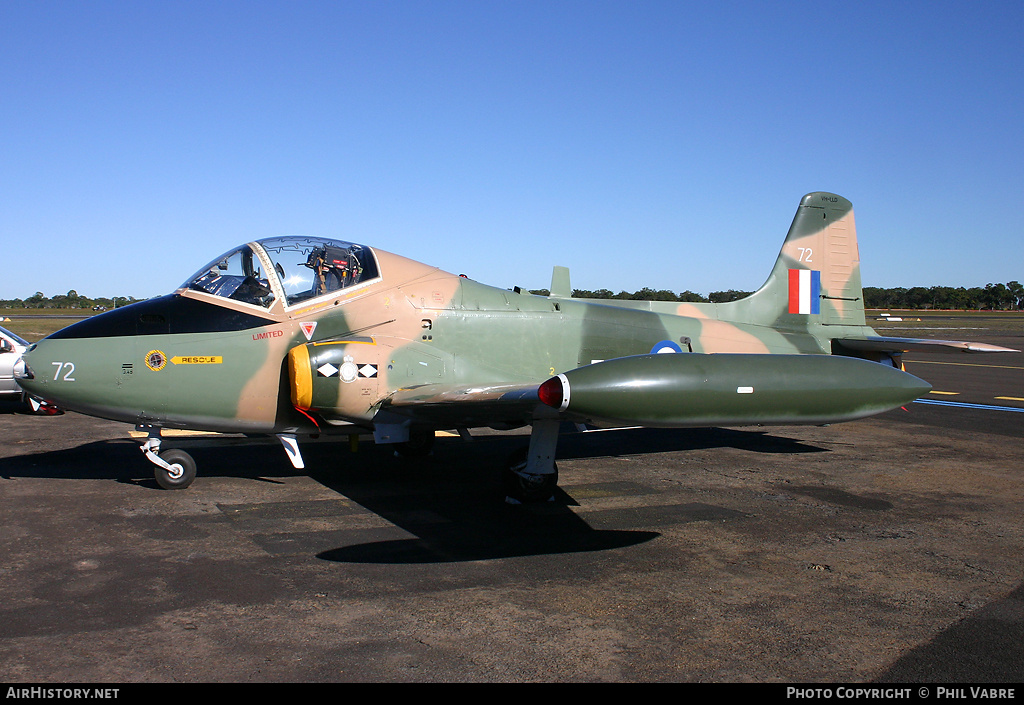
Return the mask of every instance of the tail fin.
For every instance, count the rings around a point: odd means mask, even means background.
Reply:
[[[865,320],[857,240],[852,203],[832,193],[816,192],[803,197],[771,274],[761,288],[749,297],[719,306],[720,318],[729,320],[802,330],[814,324],[864,326]]]

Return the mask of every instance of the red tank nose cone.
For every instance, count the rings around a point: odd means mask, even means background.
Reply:
[[[564,401],[562,380],[558,377],[554,377],[541,384],[538,390],[538,395],[542,403],[557,409],[561,407]]]

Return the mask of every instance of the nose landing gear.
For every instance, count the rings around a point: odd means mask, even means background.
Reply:
[[[154,464],[154,476],[157,483],[164,489],[184,489],[190,486],[196,477],[196,464],[193,458],[185,451],[178,449],[169,449],[161,453],[160,449],[161,439],[159,429],[148,428],[149,438],[140,448],[148,460]]]
[[[154,475],[158,484],[165,489],[184,489],[191,485],[196,476],[196,464],[192,457],[186,452],[179,449],[170,449],[161,453],[160,458],[167,467],[159,465],[155,468]]]

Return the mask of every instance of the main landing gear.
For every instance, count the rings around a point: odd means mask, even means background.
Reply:
[[[414,429],[410,429],[408,440],[394,444],[396,454],[402,457],[409,458],[423,458],[430,455],[435,439],[435,434],[433,430]]]
[[[555,458],[560,422],[556,419],[534,420],[528,449],[522,449],[513,453],[506,465],[503,475],[503,482],[506,495],[505,501],[509,504],[525,504],[553,501],[558,481],[558,472]]]

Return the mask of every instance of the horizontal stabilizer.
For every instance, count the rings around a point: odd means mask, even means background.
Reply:
[[[920,352],[951,353],[955,352],[974,353],[1005,352],[1021,352],[1017,350],[985,343],[966,341],[956,341],[910,338],[872,336],[863,338],[835,339],[836,342],[849,349],[861,351],[884,352]]]

